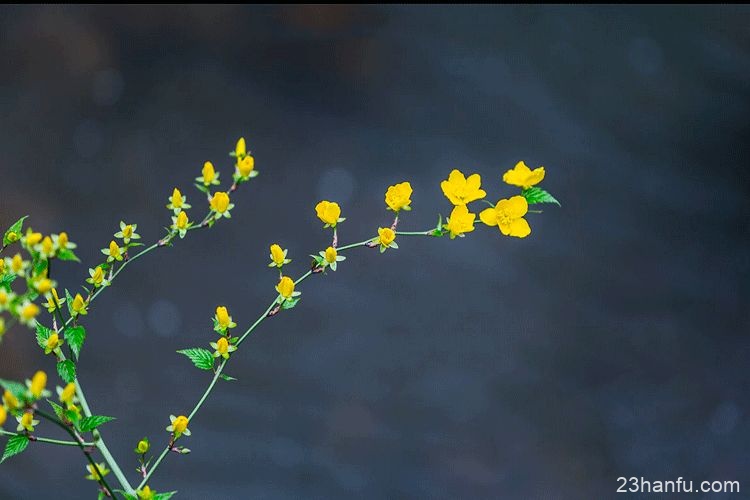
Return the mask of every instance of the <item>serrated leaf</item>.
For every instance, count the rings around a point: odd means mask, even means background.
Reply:
[[[5,246],[11,243],[13,243],[7,238],[11,232],[16,233],[19,238],[20,238],[24,220],[29,216],[23,216],[12,225],[6,230],[3,237],[3,241],[2,245]]]
[[[192,348],[188,349],[180,350],[176,352],[184,355],[190,359],[197,368],[204,370],[212,370],[214,365],[214,358],[211,352],[202,348]]]
[[[111,421],[115,419],[114,417],[93,415],[93,416],[83,418],[79,423],[78,427],[81,432],[89,432],[106,423]]]
[[[25,435],[17,435],[9,438],[6,445],[2,458],[0,459],[0,463],[11,457],[19,454],[23,452],[28,446],[29,442],[29,438]]]
[[[39,323],[37,323],[36,330],[36,339],[39,346],[44,349],[46,347],[46,343],[49,338],[53,332],[52,330],[46,327]]]
[[[57,363],[57,370],[59,375],[65,382],[69,383],[75,381],[76,377],[76,366],[72,360],[65,360]]]
[[[287,299],[281,304],[282,309],[286,310],[294,308],[301,299],[299,298],[289,298],[291,299]]]
[[[172,492],[156,493],[154,496],[154,500],[168,500],[172,498],[177,492],[178,491],[170,491]]]
[[[65,335],[65,339],[70,347],[77,361],[79,356],[82,346],[86,337],[86,332],[83,326],[80,325],[75,327],[69,328],[66,331]]]
[[[0,278],[0,287],[7,289],[5,290],[10,290],[10,287],[13,282],[17,278],[17,274],[10,273],[5,275]]]
[[[39,259],[41,260],[36,260],[33,264],[33,269],[34,275],[38,276],[44,274],[48,268],[48,261],[45,259]]]
[[[221,375],[220,373],[220,378],[227,381],[236,381],[237,379],[231,376],[230,376],[223,373]]]
[[[62,407],[56,403],[48,399],[47,400],[48,404],[49,403],[58,419],[62,421],[64,420],[64,411]]]
[[[72,250],[68,249],[60,249],[57,253],[57,258],[62,261],[71,261],[80,262],[80,260]]]
[[[555,199],[551,194],[544,190],[540,188],[536,187],[532,187],[522,191],[522,196],[527,199],[528,204],[547,203],[553,203],[561,206],[558,200]]]
[[[26,390],[26,386],[18,382],[2,379],[0,379],[0,385],[6,390],[10,391],[15,397],[19,398],[23,396]]]
[[[74,316],[74,312],[72,308],[73,300],[73,298],[68,289],[65,289],[66,303],[65,301],[68,311],[68,312],[71,317]]]

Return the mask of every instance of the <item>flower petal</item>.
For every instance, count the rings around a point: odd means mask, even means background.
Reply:
[[[528,209],[528,202],[523,196],[517,195],[510,198],[506,207],[507,212],[510,217],[515,219],[522,217],[527,213]]]
[[[510,231],[509,235],[516,237],[523,238],[527,236],[531,233],[531,229],[527,221],[522,218],[520,218],[513,221],[510,225]]]
[[[498,224],[497,219],[497,211],[493,208],[488,208],[480,212],[479,216],[481,221],[485,224],[489,226],[495,226]]]

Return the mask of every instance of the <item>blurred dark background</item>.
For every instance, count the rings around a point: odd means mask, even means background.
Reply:
[[[122,220],[136,222],[146,242],[158,239],[170,217],[164,206],[173,187],[180,186],[196,208],[203,205],[190,183],[209,159],[229,177],[234,140],[244,134],[262,175],[237,194],[233,219],[138,261],[97,302],[85,323],[90,331],[79,373],[96,413],[119,417],[104,430],[110,446],[135,481],[133,446],[145,434],[161,447],[169,414],[191,409],[209,379],[173,351],[213,340],[210,318],[216,305],[225,303],[241,326],[250,323],[270,300],[277,277],[266,266],[270,242],[289,248],[295,275],[327,241],[312,208],[321,197],[341,201],[347,221],[340,229],[343,242],[360,241],[390,220],[382,199],[386,186],[408,178],[416,190],[402,229],[426,229],[450,209],[438,186],[453,167],[480,173],[492,201],[511,192],[500,176],[520,159],[548,168],[544,184],[564,205],[531,217],[533,235],[520,241],[483,226],[463,240],[403,239],[397,252],[354,252],[336,273],[304,282],[301,306],[264,324],[227,369],[240,381],[222,384],[192,424],[191,456],[171,456],[150,485],[159,490],[180,489],[180,498],[496,498],[551,499],[614,498],[618,475],[651,479],[740,480],[744,493],[695,498],[749,498],[750,223],[748,148],[750,97],[750,10],[745,7],[593,8],[585,7],[1,7],[0,11],[0,227],[27,213],[36,230],[70,233],[84,264],[58,265],[60,286],[77,287]],[[87,498],[84,460],[75,450],[36,447],[0,467],[0,498]],[[25,329],[9,331],[0,350],[0,377],[25,378],[41,367],[54,372]],[[38,433],[57,436],[46,424]]]

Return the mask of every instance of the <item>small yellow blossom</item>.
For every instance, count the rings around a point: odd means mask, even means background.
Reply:
[[[34,281],[34,287],[39,294],[44,294],[48,293],[52,289],[54,285],[53,281],[47,278],[42,277]]]
[[[325,227],[335,227],[340,222],[344,221],[346,219],[341,218],[341,209],[337,203],[323,200],[318,203],[315,208],[318,217],[325,225]]]
[[[191,224],[188,217],[187,212],[181,211],[176,217],[172,217],[173,224],[173,228],[179,233],[180,238],[184,238]]]
[[[541,182],[545,176],[545,168],[540,166],[532,171],[523,161],[519,161],[514,168],[505,172],[503,176],[503,181],[507,184],[520,187],[523,189],[527,189]]]
[[[527,214],[528,208],[528,201],[522,196],[517,195],[507,199],[499,200],[494,208],[487,208],[480,213],[480,218],[482,222],[489,226],[497,226],[503,235],[523,238],[527,236],[531,233],[531,229],[528,223],[523,217]]]
[[[90,269],[88,270],[90,277],[86,279],[86,283],[87,282],[91,284],[96,288],[103,286],[101,285],[106,285],[105,280],[105,272],[102,266],[98,266],[94,269]]]
[[[27,248],[32,249],[36,244],[40,243],[43,237],[42,233],[35,232],[30,228],[28,228],[26,233],[24,237],[22,237],[22,242]]]
[[[9,268],[11,272],[21,277],[25,277],[25,270],[30,266],[30,262],[23,259],[19,253],[17,253],[11,258],[7,258],[5,262],[7,267]]]
[[[336,249],[329,245],[324,251],[318,252],[322,260],[318,260],[319,264],[330,267],[331,271],[336,271],[337,267],[337,263],[346,260],[345,256],[339,255]]]
[[[9,411],[14,411],[20,407],[19,401],[16,396],[7,389],[3,392],[2,399],[3,404]]]
[[[138,500],[154,500],[156,497],[156,491],[153,490],[147,485],[141,489],[137,491]]]
[[[246,142],[244,138],[245,137],[240,137],[237,142],[236,144],[235,151],[235,155],[237,158],[241,158],[245,156],[247,153],[246,146]]]
[[[139,441],[134,451],[139,454],[143,454],[147,453],[150,449],[150,443],[149,438],[145,437]]]
[[[237,170],[237,173],[241,178],[246,179],[255,176],[256,172],[254,170],[255,167],[254,162],[254,157],[250,155],[247,155],[242,158],[237,160],[236,166]]]
[[[211,161],[206,161],[201,171],[202,176],[197,178],[196,177],[196,181],[201,183],[204,187],[208,187],[210,185],[219,185],[219,175],[216,171]]]
[[[110,471],[107,468],[104,463],[97,463],[96,466],[89,464],[85,467],[89,474],[85,476],[86,479],[96,481],[101,481],[102,477],[108,475]]]
[[[27,300],[19,306],[18,311],[19,317],[19,321],[23,324],[31,326],[35,325],[36,321],[36,316],[40,313],[40,308],[35,304]]]
[[[169,203],[166,208],[173,210],[174,214],[178,214],[181,210],[185,210],[191,208],[191,205],[186,203],[186,196],[183,196],[178,188],[174,188],[171,196],[169,199]]]
[[[178,416],[170,415],[171,425],[166,428],[166,431],[173,432],[176,438],[180,437],[183,434],[187,436],[191,435],[189,428],[188,430],[189,419],[185,416]]]
[[[336,262],[337,254],[337,252],[335,248],[329,246],[325,251],[324,256],[325,260],[330,264]]]
[[[62,232],[56,235],[52,234],[52,238],[57,248],[58,249],[62,250],[71,249],[69,250],[76,249],[77,245],[69,241],[69,236],[66,232]]]
[[[270,254],[271,262],[267,267],[275,267],[280,268],[284,265],[291,262],[291,259],[286,258],[288,251],[287,249],[283,249],[277,244],[272,244],[270,247]]]
[[[107,262],[118,261],[123,261],[123,256],[122,251],[118,244],[113,240],[112,240],[109,245],[108,249],[102,249],[101,251],[103,254],[108,256]]]
[[[16,417],[17,421],[18,421],[17,432],[21,432],[24,431],[29,432],[33,432],[35,426],[39,424],[39,421],[34,419],[34,412],[30,410],[23,413],[23,415]]]
[[[444,194],[453,205],[465,205],[471,202],[484,198],[487,193],[481,189],[481,178],[479,174],[472,174],[467,179],[461,171],[454,169],[449,175],[448,179],[441,182],[441,188]]]
[[[401,210],[411,210],[410,204],[411,202],[412,188],[409,182],[401,182],[403,183],[396,184],[389,187],[385,195],[385,201],[389,209],[398,212]]]
[[[276,290],[284,299],[288,299],[297,295],[299,295],[299,292],[295,292],[295,283],[291,278],[287,276],[283,276],[276,287]]]
[[[54,242],[50,236],[45,236],[39,245],[38,244],[37,250],[41,252],[44,256],[51,257],[55,254]]]
[[[0,407],[0,429],[4,425],[7,419],[7,412],[5,408],[1,406]]]
[[[43,371],[37,371],[32,378],[27,384],[30,393],[33,398],[38,399],[45,393],[45,389],[47,381],[47,374]]]
[[[69,406],[73,404],[76,393],[76,388],[75,383],[71,382],[66,385],[65,388],[58,388],[58,393],[60,401],[67,406]]]
[[[60,339],[58,333],[52,333],[48,338],[45,344],[44,350],[45,354],[49,354],[57,349],[63,345],[64,341]]]
[[[216,192],[211,198],[209,203],[212,210],[217,213],[219,218],[223,216],[223,217],[231,218],[230,211],[234,206],[230,201],[229,195],[225,192]]]
[[[19,237],[18,233],[14,231],[9,231],[6,236],[8,241],[11,243],[18,241]]]
[[[119,231],[113,235],[117,238],[121,238],[125,245],[129,244],[131,240],[136,240],[141,238],[139,234],[136,234],[137,224],[127,224],[123,221],[120,221],[120,231]]]
[[[58,306],[62,306],[65,302],[66,298],[59,298],[57,290],[53,288],[50,293],[47,297],[47,302],[46,307],[48,312],[52,313],[56,310]]]
[[[378,236],[374,242],[380,245],[380,252],[382,253],[388,248],[393,248],[397,250],[398,246],[395,241],[396,235],[395,231],[392,229],[387,227],[385,228],[378,228]]]
[[[453,239],[457,236],[461,236],[465,233],[473,231],[476,214],[470,213],[465,205],[457,205],[453,209],[447,222],[444,227],[449,230],[451,239]]]
[[[0,288],[0,311],[6,310],[10,304],[11,300],[13,300],[14,296],[13,292],[8,292],[4,289]]]
[[[237,350],[237,346],[230,344],[226,337],[220,337],[217,342],[211,342],[210,345],[215,351],[213,354],[214,357],[221,357],[228,360],[230,353],[231,353]]]
[[[72,302],[71,307],[74,314],[87,315],[87,303],[85,299],[80,294],[76,294]]]
[[[233,322],[232,318],[229,314],[227,308],[224,306],[217,306],[215,316],[214,318],[215,322],[215,329],[218,331],[223,332],[230,328],[233,328],[237,326],[235,322]]]

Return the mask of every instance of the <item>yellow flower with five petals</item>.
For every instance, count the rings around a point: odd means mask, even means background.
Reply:
[[[533,170],[532,170],[526,165],[524,161],[519,161],[514,168],[505,172],[503,176],[503,181],[507,184],[520,187],[525,190],[541,182],[545,176],[545,169],[541,166]]]
[[[531,233],[531,229],[528,223],[523,217],[527,214],[528,208],[528,201],[522,196],[517,195],[510,198],[499,200],[494,208],[487,208],[480,213],[480,218],[482,222],[489,226],[497,226],[503,235],[523,238],[527,236]]]
[[[481,189],[481,179],[480,175],[475,173],[466,178],[461,171],[454,169],[449,175],[448,179],[441,182],[441,188],[444,194],[453,205],[465,205],[471,202],[484,198],[487,193]]]

